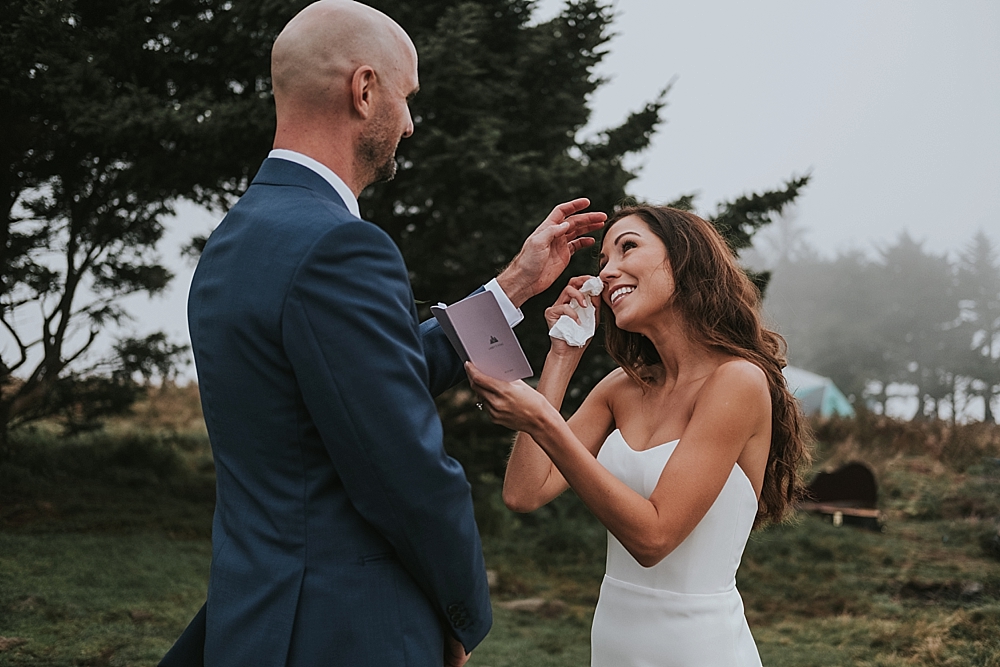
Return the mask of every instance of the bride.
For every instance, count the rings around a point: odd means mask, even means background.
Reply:
[[[467,364],[471,385],[486,404],[493,420],[518,431],[504,482],[503,500],[511,509],[526,513],[546,504],[570,486],[609,531],[607,567],[592,627],[593,667],[735,667],[761,664],[735,585],[735,574],[752,527],[782,518],[801,491],[800,469],[807,460],[797,409],[782,377],[783,340],[763,326],[758,310],[759,295],[714,227],[691,213],[663,207],[636,206],[617,211],[605,228],[600,256],[600,276],[605,288],[598,298],[606,324],[606,350],[620,366],[598,384],[567,423],[559,413],[563,396],[584,350],[554,338],[536,391],[523,382],[498,382]],[[574,278],[546,314],[550,326],[563,314],[579,320],[570,302],[587,303],[580,289],[587,277]]]

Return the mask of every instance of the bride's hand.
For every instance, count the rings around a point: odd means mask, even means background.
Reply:
[[[535,432],[544,422],[544,417],[556,409],[539,393],[521,380],[510,382],[493,378],[479,370],[470,362],[466,362],[465,367],[471,387],[480,398],[493,422],[516,431]]]
[[[571,278],[569,282],[552,306],[545,310],[545,318],[549,331],[562,316],[567,315],[579,324],[579,317],[570,304],[575,301],[579,306],[584,307],[588,299],[595,307],[595,323],[599,323],[601,295],[590,297],[579,290],[590,277],[585,275]],[[568,354],[582,354],[589,343],[582,347],[571,346],[563,340],[550,337],[551,347],[552,352],[561,355]]]

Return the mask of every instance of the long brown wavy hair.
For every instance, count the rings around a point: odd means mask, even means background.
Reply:
[[[799,408],[787,387],[782,371],[786,363],[784,338],[764,326],[760,312],[761,294],[737,263],[735,255],[714,226],[692,213],[672,208],[640,205],[621,208],[612,215],[604,229],[604,237],[617,221],[630,216],[639,217],[664,244],[676,287],[671,302],[683,319],[691,338],[721,352],[748,360],[762,369],[766,375],[771,399],[772,421],[771,443],[755,525],[782,520],[803,494],[802,470],[811,461]],[[642,335],[618,329],[611,308],[602,302],[602,319],[605,324],[605,343],[608,353],[631,378],[644,385],[650,384],[650,368],[662,362],[651,340]]]

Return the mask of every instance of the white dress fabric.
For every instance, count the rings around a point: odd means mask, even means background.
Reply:
[[[612,534],[608,534],[607,566],[592,627],[592,667],[761,667],[760,658],[745,617],[742,600],[735,586],[735,577],[757,510],[757,498],[751,482],[736,464],[718,498],[690,535],[668,556],[651,568],[642,567]],[[599,452],[598,461],[619,479],[647,499],[652,493],[666,464],[679,441],[673,441],[642,451],[632,450],[617,428],[607,439]]]

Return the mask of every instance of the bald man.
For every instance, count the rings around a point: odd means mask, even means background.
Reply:
[[[272,78],[277,117],[274,148],[248,189],[210,237],[194,277],[189,298],[189,324],[204,409],[217,471],[217,503],[213,527],[213,554],[207,603],[161,665],[255,667],[302,666],[459,667],[491,628],[491,613],[482,554],[468,484],[460,465],[445,453],[433,397],[464,377],[461,361],[434,320],[420,324],[399,249],[382,230],[359,218],[357,196],[368,184],[394,176],[397,142],[414,132],[407,101],[418,91],[417,52],[405,32],[388,17],[367,6],[343,0],[322,0],[302,10],[281,32],[272,50]],[[600,227],[605,215],[579,212],[589,204],[583,199],[558,206],[527,240],[509,268],[483,288],[494,292],[512,325],[519,321],[519,304],[549,286],[565,268],[573,252],[594,242],[583,235]]]

